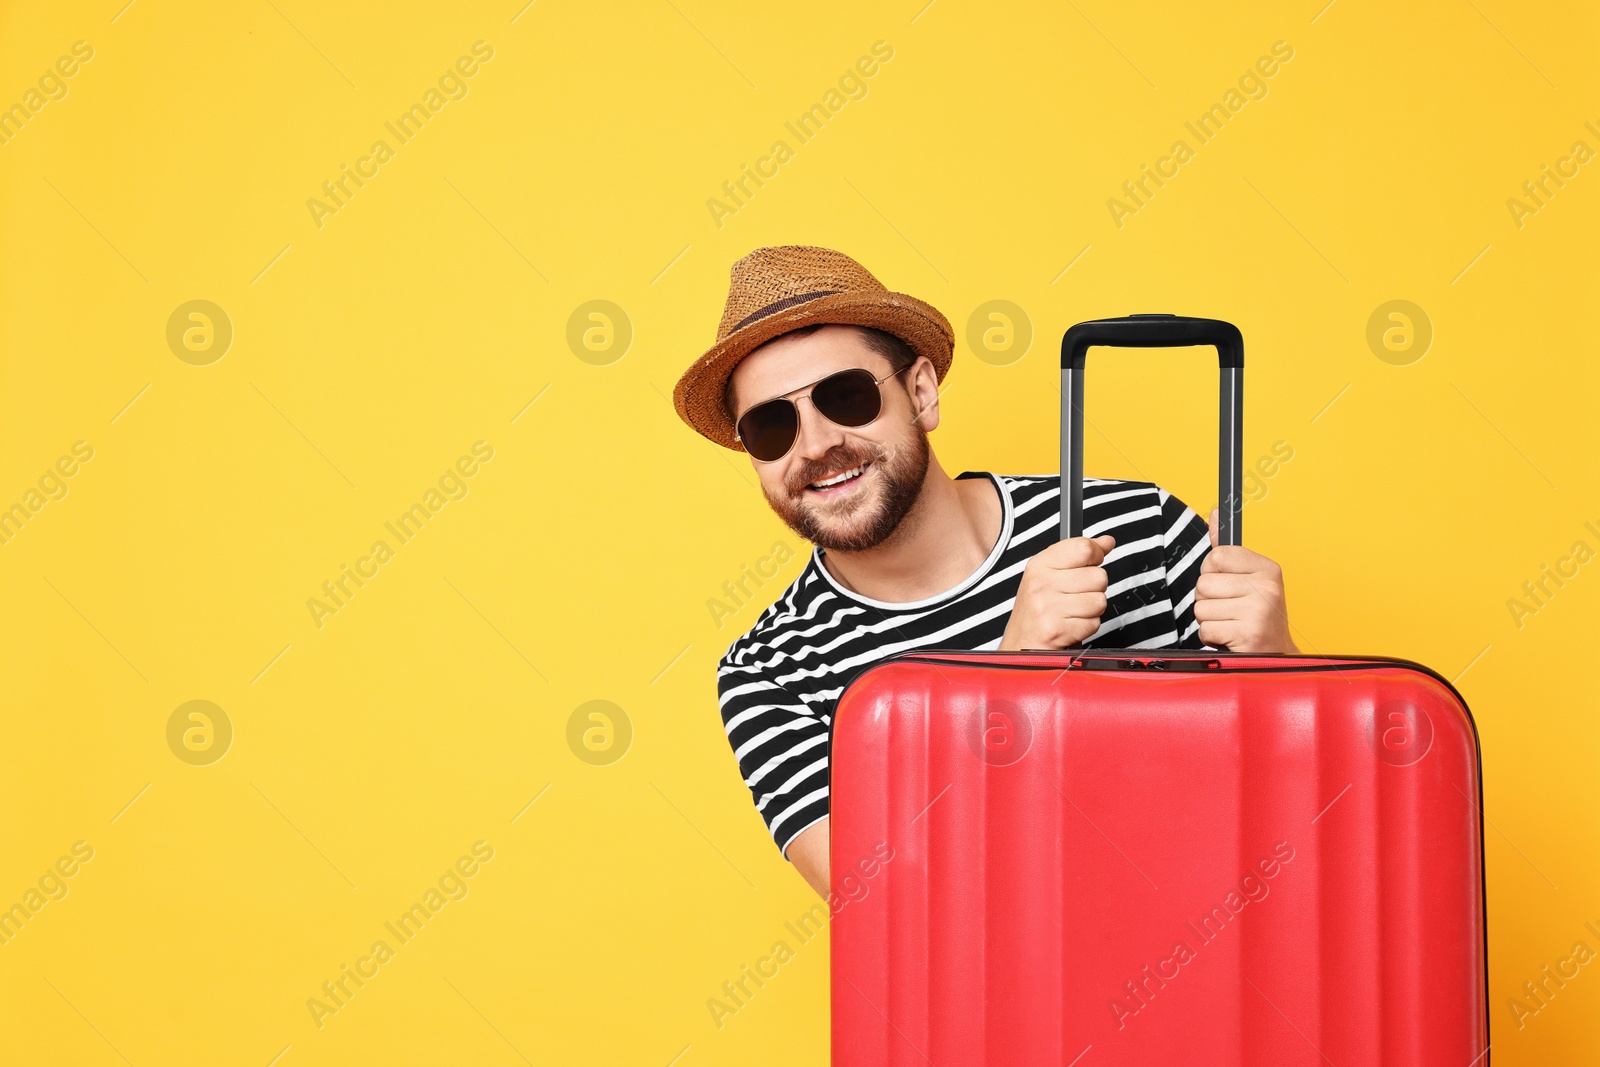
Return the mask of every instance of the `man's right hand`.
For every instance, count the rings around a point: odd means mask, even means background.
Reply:
[[[1115,538],[1107,534],[1094,538],[1079,537],[1060,541],[1034,556],[1026,564],[1012,612],[999,649],[1006,652],[1027,649],[1059,649],[1079,645],[1095,633],[1106,608],[1107,575],[1101,564],[1115,545]]]

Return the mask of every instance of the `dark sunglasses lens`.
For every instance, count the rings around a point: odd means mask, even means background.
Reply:
[[[798,414],[795,405],[787,399],[776,399],[759,405],[746,412],[737,425],[741,443],[752,457],[760,461],[771,462],[784,456],[795,442],[798,431]]]
[[[833,422],[847,427],[858,427],[873,422],[881,412],[881,396],[878,385],[870,371],[863,369],[853,369],[830,376],[817,384],[813,389],[811,398],[818,411]]]

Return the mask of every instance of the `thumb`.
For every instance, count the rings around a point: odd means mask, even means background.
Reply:
[[[1114,536],[1110,535],[1100,535],[1092,539],[1102,550],[1102,559],[1113,550],[1116,544],[1116,540]]]
[[[1210,514],[1208,529],[1210,544],[1212,548],[1218,547],[1219,542],[1218,524],[1219,516],[1219,509],[1214,508]]]

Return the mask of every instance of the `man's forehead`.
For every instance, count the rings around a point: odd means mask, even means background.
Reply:
[[[775,396],[800,388],[833,371],[853,367],[872,367],[888,361],[866,343],[866,334],[861,328],[845,324],[830,324],[804,335],[785,334],[755,349],[738,364],[729,378],[727,397],[731,403],[738,397],[753,399]]]

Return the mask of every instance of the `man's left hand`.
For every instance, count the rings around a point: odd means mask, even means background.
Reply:
[[[1194,610],[1200,642],[1213,647],[1224,647],[1233,652],[1299,652],[1291,639],[1281,567],[1272,560],[1242,546],[1218,545],[1218,512],[1212,510],[1208,532],[1212,548],[1204,562],[1196,586]]]

